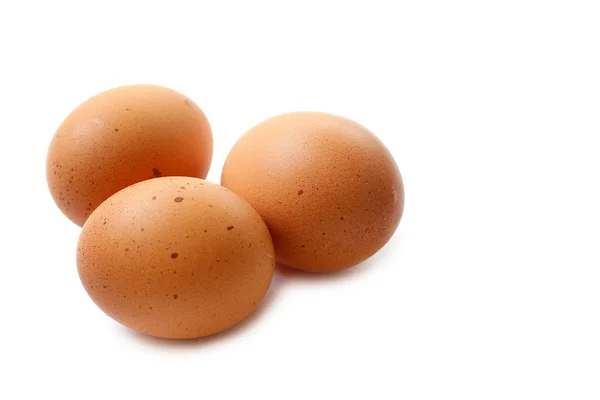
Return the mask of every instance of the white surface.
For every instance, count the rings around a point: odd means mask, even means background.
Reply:
[[[600,7],[598,1],[439,1],[398,2],[272,1],[170,3],[86,2],[2,2],[0,6],[0,172],[1,289],[0,399],[84,398],[89,399],[246,399],[598,399],[600,395],[600,209],[598,136],[600,131]],[[45,184],[45,152],[56,127],[75,106],[98,91],[128,83],[157,83],[182,91],[203,107],[215,132],[215,155],[209,179],[217,182],[228,150],[243,132],[265,118],[292,110],[321,110],[344,115],[370,128],[390,147],[404,176],[407,200],[404,220],[390,244],[371,260],[349,272],[330,276],[278,275],[259,312],[237,328],[213,338],[183,343],[144,338],[114,323],[91,303],[76,276],[75,249],[78,231],[54,206]]]

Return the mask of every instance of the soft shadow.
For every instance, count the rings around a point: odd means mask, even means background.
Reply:
[[[348,269],[336,272],[323,273],[302,271],[280,264],[277,265],[277,269],[281,274],[285,284],[292,282],[330,282],[343,281],[357,278],[377,270],[378,264],[382,264],[383,261],[392,257],[394,253],[398,251],[399,245],[402,242],[398,231],[383,248],[374,255],[366,260]]]
[[[276,270],[271,284],[265,296],[256,309],[245,319],[233,327],[224,331],[211,336],[193,339],[169,339],[154,337],[142,334],[138,332],[118,324],[120,330],[126,331],[126,335],[141,343],[157,348],[173,349],[195,347],[211,346],[234,338],[239,335],[244,334],[244,331],[260,321],[261,318],[272,306],[281,289],[282,280],[280,274]]]
[[[277,270],[281,275],[286,284],[291,281],[304,282],[325,282],[340,281],[353,278],[353,277],[368,273],[367,268],[364,267],[364,262],[358,265],[348,269],[336,272],[330,272],[324,273],[304,271],[292,268],[282,264],[277,264]]]

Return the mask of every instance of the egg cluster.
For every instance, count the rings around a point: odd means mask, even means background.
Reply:
[[[279,115],[257,125],[240,138],[227,157],[219,185],[205,181],[212,160],[213,136],[207,117],[195,103],[179,92],[155,85],[131,85],[108,90],[84,102],[65,119],[53,137],[47,156],[47,182],[54,200],[64,214],[82,228],[77,248],[77,263],[80,279],[91,299],[111,318],[142,333],[163,338],[195,338],[218,333],[240,322],[253,311],[269,289],[276,263],[305,271],[327,273],[349,268],[372,256],[388,242],[400,222],[404,204],[403,180],[392,156],[383,143],[362,125],[335,115],[313,112],[299,112]]]

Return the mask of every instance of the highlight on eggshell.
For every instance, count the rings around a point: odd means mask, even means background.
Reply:
[[[277,116],[260,123],[240,138],[227,157],[222,173],[221,183],[248,201],[264,219],[272,235],[278,262],[289,267],[312,272],[332,272],[352,267],[372,256],[388,242],[399,224],[404,209],[404,190],[402,178],[394,158],[382,142],[371,132],[357,123],[339,116],[315,112],[297,112]]]
[[[54,200],[63,213],[77,225],[82,226],[91,213],[108,197],[130,185],[148,179],[163,176],[185,176],[205,178],[211,164],[213,149],[213,139],[210,125],[202,110],[188,97],[172,89],[153,85],[132,85],[119,87],[100,93],[81,104],[64,120],[54,135],[47,154],[46,171],[48,186]]]

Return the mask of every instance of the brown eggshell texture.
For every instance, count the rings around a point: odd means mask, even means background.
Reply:
[[[274,270],[274,249],[268,229],[259,215],[247,202],[227,189],[200,179],[181,177],[164,177],[138,183],[115,194],[94,211],[83,227],[77,248],[77,262],[80,278],[90,297],[104,312],[117,321],[144,334],[166,338],[194,338],[214,334],[235,325],[251,313],[264,296],[270,284]]]
[[[114,193],[134,183],[160,176],[185,176],[206,178],[212,158],[213,141],[210,125],[201,109],[183,94],[164,87],[149,85],[133,85],[112,89],[94,96],[76,108],[64,121],[55,134],[48,151],[46,168],[48,185],[55,202],[69,219],[81,226],[94,209]]]
[[[404,207],[404,192],[402,178],[393,157],[379,139],[364,127],[348,119],[324,113],[300,112],[277,116],[258,125],[245,134],[232,149],[226,161],[222,175],[222,184],[247,200],[261,214],[272,234],[278,262],[302,270],[318,272],[331,272],[351,267],[370,257],[386,244],[398,226]]]

